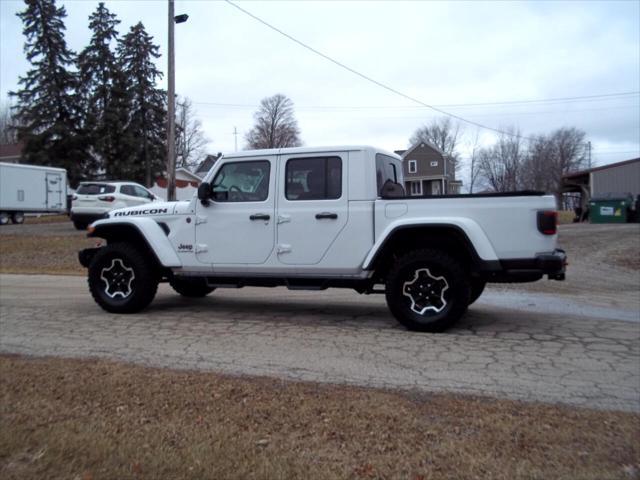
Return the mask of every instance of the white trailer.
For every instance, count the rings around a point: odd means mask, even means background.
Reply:
[[[23,223],[25,213],[66,213],[67,207],[67,175],[65,169],[52,167],[5,163],[0,163],[0,225],[8,224],[10,220],[14,223]]]

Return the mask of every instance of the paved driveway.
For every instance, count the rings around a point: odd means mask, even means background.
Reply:
[[[218,290],[207,298],[195,301],[180,298],[163,284],[152,307],[138,315],[118,316],[105,313],[91,299],[83,277],[0,275],[0,353],[110,358],[156,366],[209,370],[235,374],[267,375],[284,378],[396,388],[467,393],[635,411],[640,411],[640,325],[637,311],[589,308],[554,297],[555,305],[546,295],[493,291],[472,307],[458,328],[439,335],[408,332],[397,325],[388,312],[382,296],[361,296],[349,291],[291,292],[284,289],[262,289]]]

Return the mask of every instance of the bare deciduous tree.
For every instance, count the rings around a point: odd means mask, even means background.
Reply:
[[[490,147],[481,149],[478,155],[478,166],[480,173],[490,186],[494,190],[498,192],[515,191],[521,186],[520,178],[522,165],[524,161],[526,152],[523,147],[523,141],[520,136],[519,131],[513,128],[504,129],[505,133],[500,135],[496,144]]]
[[[205,155],[205,149],[209,141],[203,133],[201,121],[195,117],[195,113],[190,98],[177,99],[176,106],[176,166],[179,167],[191,168],[199,163]]]
[[[452,121],[449,117],[443,117],[435,119],[429,124],[417,129],[410,138],[411,146],[421,141],[425,141],[432,144],[442,151],[445,156],[449,157],[452,161],[456,172],[460,169],[460,153],[457,151],[462,133],[460,124]]]
[[[548,135],[539,135],[530,143],[528,155],[522,169],[522,182],[524,187],[550,192],[560,196],[563,175],[569,172],[578,170],[586,166],[586,151],[585,132],[575,128],[564,127],[556,130]]]
[[[280,93],[263,99],[258,110],[254,115],[255,123],[254,127],[246,134],[247,149],[275,148],[292,147],[300,146],[302,143],[299,137],[300,131],[296,120],[294,116],[293,103],[290,99]]]
[[[17,129],[15,128],[17,119],[13,113],[10,104],[4,102],[0,104],[0,144],[10,144],[18,142],[17,135]]]
[[[479,165],[480,143],[480,133],[477,129],[474,139],[471,143],[471,152],[469,162],[469,193],[472,194],[475,186],[479,179],[480,173]]]

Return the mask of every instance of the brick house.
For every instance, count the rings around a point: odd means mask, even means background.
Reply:
[[[446,156],[436,147],[425,140],[414,145],[407,150],[394,151],[403,158],[403,170],[407,195],[414,196],[427,196],[460,193],[462,182],[455,179],[455,172],[452,160]]]
[[[22,155],[22,151],[24,146],[22,142],[17,142],[19,143],[5,144],[0,145],[0,161],[7,163],[19,163]]]

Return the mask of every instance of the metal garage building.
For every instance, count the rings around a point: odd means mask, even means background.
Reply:
[[[580,209],[584,212],[591,198],[601,198],[606,197],[617,198],[630,196],[637,200],[640,193],[640,157],[629,160],[577,172],[569,173],[563,176],[563,193],[580,192]]]

